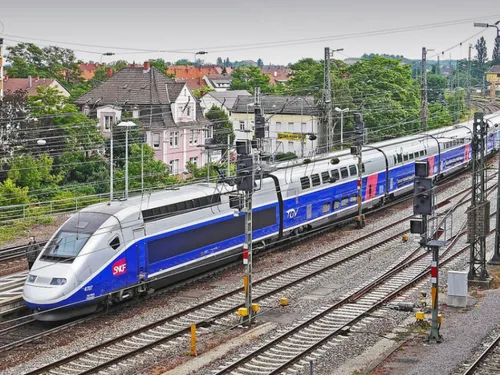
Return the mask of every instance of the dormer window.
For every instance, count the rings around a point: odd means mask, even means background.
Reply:
[[[187,108],[187,117],[191,117],[191,108],[189,105]]]
[[[105,115],[104,118],[104,129],[106,130],[110,130],[112,125],[114,121],[114,116],[110,115]]]

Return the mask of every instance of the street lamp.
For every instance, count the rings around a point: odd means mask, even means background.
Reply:
[[[130,121],[124,121],[126,122],[122,122],[117,125],[119,127],[125,127],[126,129],[125,151],[125,199],[128,199],[128,131],[130,127],[135,127],[136,125],[134,122]]]
[[[199,51],[195,53],[194,56],[194,64],[196,64],[196,56],[199,55],[205,55],[209,53],[206,51]]]
[[[112,56],[116,54],[112,52],[105,52],[107,53],[102,53],[100,58],[100,62],[102,65],[102,60],[103,56]]]
[[[350,111],[349,110],[349,108],[341,109],[339,107],[335,107],[335,111],[340,113],[341,117],[341,134],[340,136],[341,150],[343,150],[343,118],[344,112]]]
[[[480,27],[484,28],[493,27],[497,29],[497,38],[500,38],[500,30],[498,26],[499,22],[500,24],[500,19],[499,21],[492,25],[487,23],[474,23],[474,27]]]

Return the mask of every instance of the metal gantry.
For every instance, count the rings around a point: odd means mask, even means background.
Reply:
[[[486,281],[488,278],[488,273],[486,267],[486,237],[489,231],[489,219],[490,205],[485,193],[486,188],[484,154],[486,150],[487,125],[484,119],[484,114],[480,112],[476,112],[474,116],[472,144],[472,203],[468,211],[467,224],[467,238],[470,243],[470,257],[469,272],[468,276],[469,282],[480,281]]]

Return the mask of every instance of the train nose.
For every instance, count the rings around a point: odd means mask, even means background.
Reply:
[[[31,271],[23,288],[23,297],[26,302],[35,304],[39,303],[46,304],[56,302],[76,287],[76,278],[72,270],[66,267],[55,267],[59,269],[48,270],[41,268]]]

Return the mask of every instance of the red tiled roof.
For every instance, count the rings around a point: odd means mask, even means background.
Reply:
[[[180,80],[185,80],[201,78],[206,75],[214,74],[218,74],[218,72],[214,66],[201,66],[197,67],[193,66],[168,66],[167,73],[175,75],[176,78]]]
[[[281,82],[289,80],[289,76],[290,76],[292,72],[291,68],[285,67],[262,67],[261,69],[262,73],[266,74],[270,79],[270,83],[275,86],[277,81]]]
[[[30,88],[29,78],[9,78],[4,80],[4,91],[9,91],[14,92],[18,90],[22,90],[27,91],[28,95],[37,95],[36,87],[46,87],[50,85],[55,79],[38,78],[40,79],[34,78],[31,79],[31,86]]]
[[[79,64],[79,66],[82,71],[82,75],[81,75],[83,79],[88,80],[94,78],[96,69],[101,66],[105,66],[107,64],[91,63],[83,63]]]

